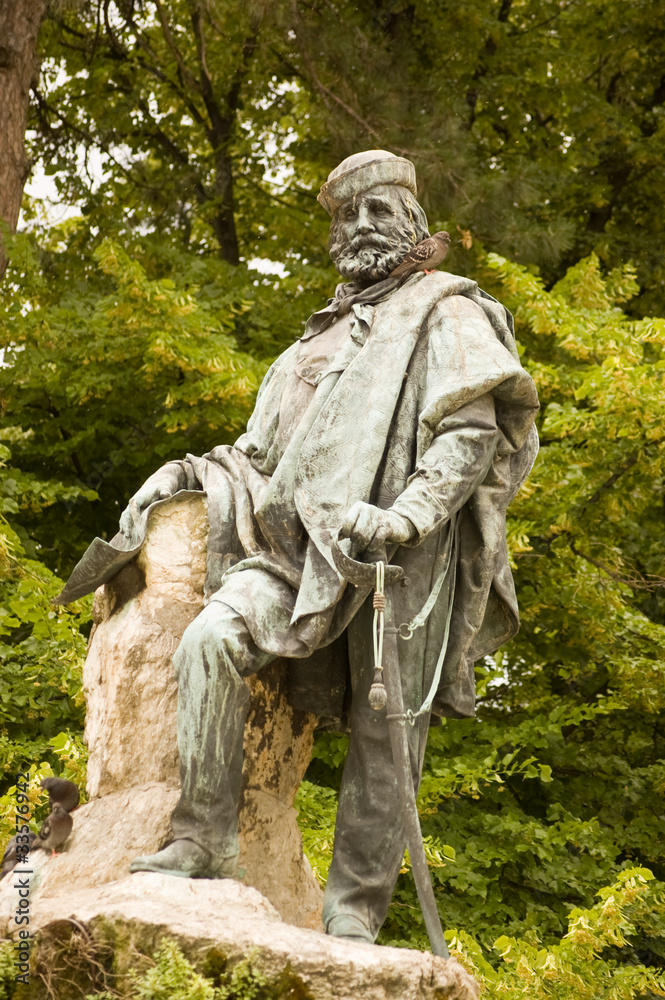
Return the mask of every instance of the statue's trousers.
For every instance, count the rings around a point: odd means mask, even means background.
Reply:
[[[243,679],[275,658],[255,645],[241,616],[222,602],[215,600],[205,607],[189,626],[174,657],[174,664],[178,685],[178,746],[181,764],[181,797],[172,816],[174,839],[190,839],[212,853],[214,863],[238,855],[238,826],[237,809],[241,786],[244,726],[249,706],[249,690]]]
[[[237,810],[241,782],[243,735],[250,696],[243,678],[261,669],[275,657],[256,647],[241,616],[223,603],[223,588],[187,629],[174,659],[178,681],[178,742],[181,759],[182,795],[171,820],[175,839],[189,838],[211,852],[216,862],[238,853]],[[359,919],[373,939],[383,923],[402,862],[406,843],[386,715],[371,711],[366,700],[372,679],[371,623],[373,613],[370,597],[350,626],[349,635],[353,698],[351,714],[351,737],[340,793],[333,858],[324,899],[324,925],[338,914],[349,914]],[[403,701],[408,709],[418,710],[432,677],[423,674],[424,630],[409,642],[400,644]],[[419,783],[429,721],[423,717],[413,726],[407,726],[414,785]],[[257,588],[257,601],[271,601],[265,589],[265,574],[260,574],[264,588]]]

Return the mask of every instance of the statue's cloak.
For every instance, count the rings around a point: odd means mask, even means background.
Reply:
[[[420,611],[451,542],[447,528],[455,522],[456,568],[449,637],[434,712],[440,715],[469,716],[474,712],[474,661],[492,652],[514,635],[520,622],[506,544],[505,511],[532,466],[538,446],[533,422],[538,409],[537,392],[515,349],[510,314],[469,279],[439,272],[413,276],[385,298],[351,307],[356,336],[322,376],[315,398],[273,471],[268,461],[276,417],[269,402],[277,384],[297,368],[297,344],[282,354],[268,373],[247,431],[233,447],[222,446],[202,457],[171,463],[174,489],[202,489],[207,493],[210,529],[206,593],[241,612],[257,645],[275,654],[294,658],[294,691],[302,704],[332,718],[340,714],[328,694],[341,691],[338,672],[321,651],[345,632],[368,594],[343,582],[331,557],[332,539],[350,505],[359,500],[400,511],[414,523],[419,537],[395,553],[414,583],[397,601],[401,621]],[[136,538],[117,536],[109,546],[97,538],[75,570],[59,601],[71,600],[109,578],[100,543],[113,572],[140,547],[149,509]],[[445,613],[435,605],[418,650],[428,665],[436,661],[443,638]]]

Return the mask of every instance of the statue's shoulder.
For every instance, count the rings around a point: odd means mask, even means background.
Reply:
[[[514,339],[513,319],[509,311],[495,298],[482,290],[474,280],[446,272],[438,272],[425,277],[421,284],[432,304],[423,327],[431,344],[442,351],[464,353],[469,351],[483,355],[489,365],[491,357],[497,363],[512,369],[521,367]],[[431,285],[424,285],[429,278],[433,279]]]
[[[425,331],[447,337],[463,328],[488,327],[491,332],[485,307],[476,282],[469,278],[444,271],[436,271],[428,274],[420,273],[411,276],[388,297],[377,304],[377,318],[380,323],[398,328],[402,331],[411,330],[416,336]]]
[[[287,347],[277,358],[273,364],[273,366],[281,367],[291,363],[294,357],[297,353],[300,342],[300,338]]]
[[[435,328],[444,326],[455,320],[465,323],[475,320],[484,323],[485,319],[478,295],[478,284],[471,279],[445,271],[437,271],[429,274],[422,273],[411,276],[390,298],[386,304],[386,312],[404,323],[421,328]]]
[[[268,369],[265,378],[266,381],[270,381],[276,373],[286,368],[292,367],[295,361],[300,341],[296,340],[280,354],[277,357],[272,363]]]
[[[478,283],[464,276],[444,271],[435,271],[428,274],[422,272],[412,275],[397,291],[394,296],[404,302],[408,301],[412,303],[418,308],[432,308],[440,302],[459,296],[470,298],[478,293]]]
[[[438,271],[429,275],[422,275],[422,280],[414,289],[415,293],[430,304],[436,315],[475,318],[481,317],[490,322],[491,327],[504,326],[511,330],[511,316],[502,304],[480,288],[477,282],[464,276],[442,271]]]

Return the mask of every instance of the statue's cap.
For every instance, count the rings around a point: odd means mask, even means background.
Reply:
[[[411,161],[384,150],[374,149],[351,155],[342,161],[329,175],[327,180],[320,189],[318,200],[328,212],[332,216],[344,201],[377,185],[394,184],[406,187],[415,197],[417,193],[415,167]]]

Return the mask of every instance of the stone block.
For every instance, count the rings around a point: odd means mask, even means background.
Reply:
[[[203,495],[158,506],[151,515],[146,542],[138,557],[95,594],[94,626],[84,670],[84,686],[87,707],[85,737],[89,750],[88,785],[89,803],[76,812],[74,829],[63,856],[52,860],[53,869],[40,891],[48,896],[121,878],[133,857],[154,852],[170,840],[170,815],[179,795],[179,768],[176,737],[177,690],[171,660],[185,629],[202,608],[206,563],[207,515]],[[322,892],[303,853],[293,801],[310,759],[316,716],[290,708],[286,696],[285,663],[276,661],[247,681],[252,695],[245,736],[245,761],[240,809],[241,868],[245,870],[244,881],[268,897],[285,920],[299,925],[319,927]]]

